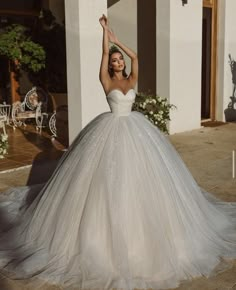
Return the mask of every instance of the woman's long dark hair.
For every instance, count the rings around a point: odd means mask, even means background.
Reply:
[[[114,45],[110,47],[109,51],[109,55],[108,70],[109,74],[111,78],[114,76],[114,72],[112,68],[110,67],[110,63],[112,55],[115,53],[119,53],[124,57],[122,52]],[[125,70],[126,70],[126,66],[125,66],[122,72],[122,74],[125,78],[126,77],[128,76]]]

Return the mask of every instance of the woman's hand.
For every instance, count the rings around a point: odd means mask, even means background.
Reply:
[[[99,18],[99,21],[101,25],[104,29],[108,29],[108,22],[107,18],[103,13],[102,17]]]
[[[112,30],[108,29],[108,37],[109,41],[115,44],[119,43],[118,42],[118,39]]]
[[[108,31],[108,40],[113,43],[116,44],[118,41],[118,39],[114,33],[108,26],[108,20],[107,18],[103,13],[102,17],[99,18],[99,21],[102,27]]]

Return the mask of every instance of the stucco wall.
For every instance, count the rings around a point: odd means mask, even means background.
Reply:
[[[137,0],[121,0],[115,4],[108,9],[108,17],[109,23],[111,28],[120,40],[126,45],[132,49],[137,52]],[[130,71],[130,61],[125,55],[126,64],[128,74]]]
[[[156,91],[161,97],[165,97],[170,98],[170,1],[168,0],[164,2],[161,0],[157,0],[156,3]]]

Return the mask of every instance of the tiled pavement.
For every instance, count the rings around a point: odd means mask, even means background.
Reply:
[[[30,165],[34,162],[42,160],[53,160],[59,158],[61,155],[61,151],[57,150],[53,145],[51,140],[51,136],[45,130],[40,134],[37,132],[34,126],[29,125],[25,127],[16,128],[15,130],[11,127],[7,127],[8,139],[9,146],[8,147],[8,153],[4,159],[0,159],[0,172],[25,166]]]
[[[208,127],[169,136],[172,143],[180,154],[196,180],[200,186],[226,201],[236,201],[236,179],[232,179],[232,150],[236,150],[236,123],[230,123],[216,127]],[[8,158],[9,162],[17,162],[12,165],[28,165],[34,156],[43,163],[52,161],[54,157],[58,157],[61,153],[52,146],[50,139],[46,136],[35,135],[35,131],[29,132],[19,131],[15,133],[20,135],[15,138],[19,141],[12,141],[13,147],[17,145],[18,149],[12,148],[9,152]],[[232,289],[236,290],[236,261],[231,269],[208,279],[203,277],[194,279],[183,284],[175,290],[228,290]],[[29,177],[32,172],[32,168],[27,168],[9,173],[0,173],[0,191],[11,186],[23,185],[29,182]],[[27,282],[21,281],[15,282],[4,280],[0,281],[0,290],[35,290],[31,287],[27,286]],[[47,286],[40,290],[58,290],[61,288]],[[2,163],[0,159],[0,169]],[[9,168],[7,164],[5,169]],[[38,174],[31,174],[34,176]]]
[[[12,186],[18,186],[27,184],[40,183],[46,181],[55,168],[58,161],[64,152],[61,150],[65,148],[55,141],[52,141],[50,134],[45,131],[45,130],[40,134],[36,131],[34,126],[30,126],[15,129],[14,131],[12,127],[7,128],[9,146],[8,147],[8,153],[4,159],[0,159],[0,192]]]

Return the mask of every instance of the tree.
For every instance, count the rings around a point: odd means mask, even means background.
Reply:
[[[21,69],[27,71],[37,72],[44,68],[45,68],[45,60],[46,56],[44,48],[39,44],[31,40],[30,36],[27,34],[28,28],[18,24],[14,24],[6,27],[0,34],[0,55],[8,58],[15,67],[17,69]]]

